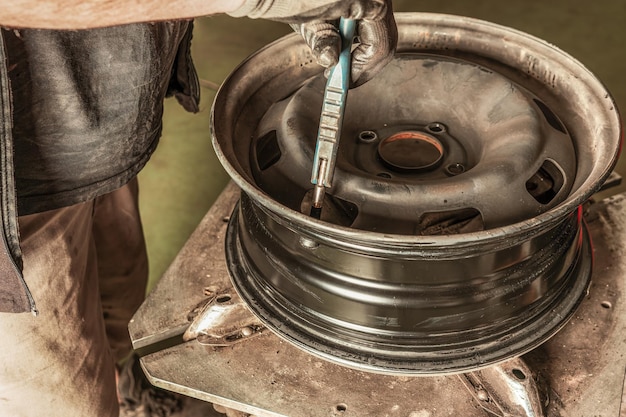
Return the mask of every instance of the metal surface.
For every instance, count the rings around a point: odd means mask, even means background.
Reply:
[[[494,416],[503,417],[544,417],[544,405],[549,404],[549,397],[544,390],[543,398],[537,382],[531,370],[522,359],[516,358],[501,364],[489,367],[485,369],[464,374],[460,377],[475,399],[484,409]]]
[[[229,281],[223,248],[227,220],[239,196],[238,190],[231,184],[209,212],[131,322],[130,332],[135,348],[152,352],[140,360],[151,382],[160,387],[259,416],[318,417],[397,417],[440,417],[444,416],[491,417],[464,386],[459,376],[418,377],[388,376],[356,371],[319,359],[296,348],[270,332],[231,346],[219,348],[205,346],[195,341],[184,343],[180,337],[190,323],[189,315],[206,297],[205,288],[229,290]],[[620,414],[626,356],[626,305],[624,299],[626,263],[626,195],[620,195],[592,206],[586,217],[594,246],[594,271],[589,291],[572,320],[550,340],[523,357],[534,375],[547,388],[550,401],[546,409],[547,417],[614,417]],[[159,350],[158,346],[177,334],[179,338],[172,346]]]
[[[197,340],[203,344],[213,346],[228,346],[259,334],[265,329],[256,317],[251,317],[245,303],[238,297],[233,290],[220,293],[209,293],[209,301],[203,302],[204,306],[191,313],[189,319],[193,320],[183,335],[183,341]],[[205,288],[205,293],[209,292]]]
[[[351,92],[348,99],[333,187],[327,191],[321,221],[310,218],[310,171],[324,80],[297,36],[283,38],[248,59],[226,81],[217,95],[212,114],[212,131],[219,159],[244,193],[227,236],[227,257],[236,290],[265,324],[288,341],[316,355],[359,369],[394,374],[439,374],[472,370],[516,357],[541,344],[566,323],[585,294],[590,279],[590,244],[583,226],[580,205],[604,183],[616,160],[620,143],[620,121],[612,100],[601,84],[580,63],[548,43],[508,28],[462,17],[424,14],[399,15],[399,55],[377,78]],[[435,154],[423,159],[424,150]]]

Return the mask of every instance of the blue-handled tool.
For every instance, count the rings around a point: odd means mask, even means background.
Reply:
[[[351,49],[355,31],[356,21],[342,18],[339,24],[339,30],[342,41],[342,47],[338,62],[330,71],[325,89],[312,171],[311,182],[315,185],[311,210],[311,217],[320,218],[326,188],[331,187],[337,154],[337,150],[341,132],[345,106],[350,81],[351,61]]]

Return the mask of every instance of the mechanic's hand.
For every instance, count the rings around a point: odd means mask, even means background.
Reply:
[[[341,50],[341,40],[337,26],[338,18],[342,17],[357,20],[357,32],[359,43],[352,56],[351,80],[353,88],[368,81],[392,59],[397,43],[397,30],[393,14],[391,0],[245,0],[243,5],[229,15],[237,17],[261,18],[289,23],[302,35],[311,49],[318,63],[327,68],[336,64]]]

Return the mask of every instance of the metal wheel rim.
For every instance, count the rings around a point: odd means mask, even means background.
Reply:
[[[474,19],[432,14],[401,14],[397,16],[400,32],[400,51],[416,51],[456,56],[490,67],[510,78],[530,77],[527,84],[538,88],[547,102],[556,103],[565,96],[574,98],[559,115],[576,137],[587,135],[598,138],[592,142],[578,142],[575,146],[594,145],[590,160],[578,161],[578,172],[567,200],[531,219],[479,232],[439,236],[409,236],[357,230],[315,220],[279,204],[260,190],[236,154],[243,123],[254,124],[255,116],[246,113],[259,103],[254,96],[276,90],[276,78],[286,90],[293,90],[318,71],[296,37],[287,37],[261,51],[242,64],[223,85],[214,104],[211,127],[218,156],[226,169],[244,192],[239,214],[230,222],[227,249],[231,273],[235,286],[254,312],[282,337],[319,356],[361,369],[384,373],[427,374],[457,372],[491,364],[521,354],[546,340],[564,324],[584,295],[590,275],[590,248],[580,217],[579,206],[600,187],[613,168],[619,148],[619,117],[612,101],[600,83],[577,61],[550,45],[526,34]],[[563,235],[567,246],[560,259],[567,269],[540,274],[547,264],[539,262],[531,271],[537,283],[553,282],[552,293],[538,303],[525,305],[536,313],[516,321],[518,312],[504,318],[510,322],[508,329],[491,328],[492,335],[483,340],[483,325],[472,329],[458,328],[458,333],[476,341],[474,345],[455,344],[445,339],[440,347],[430,345],[422,335],[398,347],[371,337],[372,328],[365,328],[366,338],[350,337],[361,325],[350,322],[347,326],[336,317],[326,317],[313,326],[303,318],[311,309],[316,320],[324,315],[299,300],[310,288],[295,296],[279,285],[273,285],[263,271],[273,270],[285,275],[284,268],[289,262],[271,262],[259,267],[259,257],[251,257],[249,253],[262,245],[260,235],[248,232],[255,227],[275,240],[283,240],[283,247],[304,254],[322,250],[392,259],[402,257],[418,264],[426,259],[447,263],[467,258],[479,263],[487,256],[501,256],[531,246],[540,251],[546,240]],[[319,329],[332,328],[338,324],[337,331],[345,339],[335,339],[331,333]],[[585,123],[574,123],[572,115],[586,115]],[[391,333],[391,339],[405,337],[405,333]],[[269,64],[278,49],[283,55]],[[282,98],[279,90],[274,96],[276,101]],[[268,259],[274,259],[275,253],[266,253]],[[248,77],[255,66],[255,77]],[[299,247],[293,250],[296,236]],[[583,109],[582,96],[587,100]],[[545,66],[541,58],[551,63]],[[570,79],[574,72],[579,78]]]

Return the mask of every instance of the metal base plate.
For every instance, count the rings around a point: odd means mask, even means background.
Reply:
[[[143,356],[141,362],[150,381],[159,387],[259,416],[317,417],[342,416],[437,417],[455,415],[483,417],[488,415],[466,389],[458,376],[426,377],[394,377],[353,370],[314,357],[294,347],[269,331],[226,347],[208,347],[195,340],[183,343],[181,335],[189,325],[188,315],[206,302],[205,287],[211,292],[231,289],[224,253],[224,238],[228,218],[239,196],[238,188],[230,184],[198,227],[169,269],[135,315],[129,327],[134,346]],[[550,400],[546,414],[551,417],[615,417],[620,415],[626,365],[626,305],[623,300],[626,266],[626,195],[621,194],[591,206],[586,216],[594,248],[594,271],[588,295],[572,319],[556,336],[523,358],[548,389]]]

